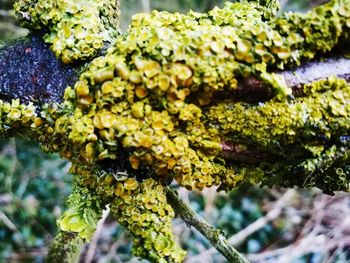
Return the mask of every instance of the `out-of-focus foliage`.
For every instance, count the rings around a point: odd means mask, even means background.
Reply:
[[[234,191],[229,195],[223,194],[219,194],[213,189],[206,190],[203,192],[192,192],[185,190],[179,192],[183,199],[189,202],[192,209],[209,221],[209,223],[221,229],[229,237],[233,235],[262,217],[266,211],[265,206],[276,198],[267,190],[246,185],[241,188]],[[122,228],[111,220],[107,219],[102,229],[94,259],[98,262],[104,263],[115,262],[139,262],[137,259],[133,258],[130,252],[131,247],[129,234],[125,233]],[[188,227],[179,217],[173,222],[176,237],[184,250],[188,251],[188,255],[187,260],[191,263],[200,262],[198,261],[191,262],[191,258],[212,247],[210,243],[196,230]],[[261,229],[244,242],[237,248],[244,253],[256,253],[269,246],[281,238],[284,224],[283,222],[278,226],[269,222]],[[223,256],[217,252],[207,258],[204,262],[226,262]],[[83,256],[84,258],[90,247],[88,246]]]
[[[266,190],[255,187],[245,185],[227,195],[216,194],[212,189],[204,193],[190,194],[190,202],[191,206],[195,211],[208,220],[211,224],[225,232],[227,237],[229,237],[238,232],[260,218],[265,214],[264,205],[274,199],[272,195]],[[281,230],[268,223],[260,231],[251,236],[249,240],[236,247],[241,253],[256,253],[276,240],[281,234]],[[201,253],[202,246],[209,250],[211,245],[199,234],[194,231],[190,231],[188,238],[182,238],[182,243],[186,246],[185,248],[189,253],[189,258],[194,255]],[[223,257],[218,253],[213,257],[213,262],[225,262]],[[210,194],[214,197],[211,204],[210,199]]]
[[[71,189],[71,176],[67,174],[68,164],[54,155],[50,156],[42,153],[37,145],[19,140],[0,141],[0,262],[41,262],[47,251],[47,246],[57,230],[56,219],[62,212],[65,206],[64,201]],[[280,197],[280,193],[276,191],[270,191],[248,186],[244,186],[228,195],[217,194],[214,189],[195,194],[184,191],[181,196],[190,202],[191,207],[217,227],[220,226],[229,237],[263,217],[270,210],[272,202]],[[267,223],[258,231],[251,235],[237,248],[243,253],[255,254],[258,259],[258,253],[285,246],[303,237],[305,229],[303,224],[314,222],[317,218],[315,214],[321,208],[310,201],[315,197],[315,193],[301,192],[298,197],[284,208],[284,214],[277,220]],[[95,248],[87,246],[82,256],[82,262],[86,262],[87,255],[92,252],[94,262],[139,262],[130,256],[131,238],[122,228],[107,218],[99,237]],[[191,9],[198,11],[205,11],[216,5],[222,5],[223,0],[174,0],[170,1],[158,0],[122,0],[122,28],[126,28],[132,14],[153,9],[185,12]],[[211,247],[208,243],[196,230],[190,229],[180,220],[176,219],[174,223],[176,233],[183,247],[189,251],[188,262],[196,262],[191,260],[192,256],[202,253]],[[25,35],[26,31],[16,26],[11,10],[14,0],[0,0],[0,40],[16,38]],[[300,10],[322,2],[320,1],[290,0],[282,0],[281,4],[284,9]],[[350,256],[348,252],[349,245],[344,244],[333,248],[334,255],[333,262],[346,262]],[[320,262],[326,256],[321,252],[302,254],[291,262]],[[335,218],[336,213],[345,211],[338,207],[336,211],[332,210],[333,220],[326,221],[321,223],[327,226],[336,226],[341,215]],[[221,255],[215,253],[197,262],[225,262]],[[348,198],[343,197],[340,207],[350,206]],[[328,235],[322,227],[318,226],[317,230],[326,237]],[[279,262],[272,258],[267,261],[254,260],[254,262]],[[328,201],[329,207],[337,201]],[[342,236],[337,232],[339,241]]]
[[[2,262],[7,258],[19,259],[26,255],[30,257],[34,256],[39,258],[45,254],[45,249],[51,240],[56,231],[56,218],[60,216],[65,206],[64,201],[69,193],[71,186],[71,179],[67,172],[68,168],[68,164],[54,155],[49,155],[43,154],[39,147],[29,142],[14,139],[6,143],[1,140],[0,153],[0,262]]]
[[[18,26],[14,17],[14,13],[12,9],[13,3],[16,1],[12,0],[0,0],[0,42],[1,40],[14,39],[23,36],[27,34],[28,30],[21,28]]]

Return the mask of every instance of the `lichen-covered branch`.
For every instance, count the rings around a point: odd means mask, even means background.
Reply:
[[[74,163],[72,171],[75,176],[74,190],[69,199],[69,208],[59,222],[61,229],[77,233],[87,241],[90,237],[105,205],[109,204],[114,215],[135,237],[134,253],[156,262],[180,262],[185,254],[174,242],[170,224],[173,213],[167,202],[164,188],[174,180],[187,189],[201,189],[215,185],[227,192],[245,182],[266,185],[318,187],[328,194],[338,190],[349,191],[350,173],[349,161],[350,99],[349,72],[343,68],[350,62],[338,53],[339,47],[350,45],[350,0],[333,0],[306,13],[287,13],[276,16],[279,4],[275,0],[228,2],[224,8],[216,8],[206,13],[172,14],[165,12],[135,15],[126,34],[119,35],[117,28],[118,3],[113,0],[70,1],[20,0],[16,6],[16,12],[23,24],[33,31],[46,29],[44,40],[62,62],[73,66],[64,65],[55,61],[53,55],[35,36],[2,50],[0,61],[4,67],[0,81],[0,135],[6,137],[19,135],[39,142],[44,150],[57,153]],[[27,65],[25,72],[20,71],[18,83],[14,79],[16,65],[13,58]],[[103,55],[94,59],[84,69],[78,64],[104,52],[102,47],[107,43],[111,46]],[[214,233],[213,240],[218,240],[215,230],[208,228],[202,232]],[[76,69],[81,70],[79,80],[75,81]],[[49,68],[39,64],[48,63],[53,70],[51,77]],[[40,65],[31,68],[28,59]],[[234,253],[222,245],[223,253]],[[332,55],[335,59],[321,60]],[[36,55],[42,49],[44,56]]]
[[[115,199],[111,204],[111,211],[116,217],[119,223],[132,233],[134,237],[133,252],[136,256],[149,259],[151,262],[170,263],[178,263],[183,262],[186,254],[176,243],[172,228],[171,222],[174,216],[174,211],[167,201],[166,194],[166,189],[161,185],[152,179],[147,179],[141,183],[137,183],[135,179],[129,179],[122,182],[118,182],[115,194]]]
[[[14,9],[16,13],[17,19],[25,26],[34,30],[40,30],[45,33],[43,36],[46,43],[50,44],[53,51],[63,62],[67,64],[78,61],[87,60],[91,60],[104,47],[106,42],[111,43],[119,33],[118,29],[119,21],[119,0],[93,0],[89,1],[83,0],[74,1],[64,0],[60,1],[50,0],[20,0],[15,3]]]
[[[166,192],[168,201],[173,208],[176,213],[184,220],[187,225],[196,228],[216,249],[225,257],[228,262],[237,263],[248,263],[249,261],[242,256],[239,252],[229,245],[224,235],[224,233],[216,229],[205,221],[204,219],[197,214],[181,200],[178,196],[176,192],[169,188],[166,188]]]
[[[60,231],[55,238],[50,247],[49,253],[46,259],[46,262],[51,263],[74,263],[78,262],[80,253],[83,247],[84,243],[83,239],[78,236],[78,234],[72,232],[68,232]]]
[[[56,102],[57,103],[62,102],[65,88],[74,85],[85,66],[82,62],[71,65],[64,64],[58,60],[54,54],[44,42],[41,34],[35,33],[21,39],[5,42],[0,48],[0,99],[7,101],[14,99],[20,99],[20,101],[26,103],[33,102],[39,104]],[[324,79],[333,76],[350,79],[350,59],[343,57],[335,57],[304,63],[300,67],[295,67],[291,70],[275,71],[283,76],[287,84],[293,91],[293,95],[298,96],[302,95],[302,86],[317,80]],[[214,96],[218,100],[223,97],[236,101],[242,100],[249,102],[265,101],[272,98],[274,94],[272,87],[261,79],[254,77],[249,77],[239,80],[237,90],[219,92]]]
[[[340,161],[335,157],[347,148],[346,143],[349,130],[349,118],[348,105],[350,86],[344,79],[331,78],[325,81],[315,82],[311,85],[304,86],[305,96],[291,101],[269,101],[262,104],[252,105],[245,103],[220,103],[211,108],[206,115],[210,120],[211,125],[217,125],[228,141],[247,142],[246,146],[240,144],[238,149],[244,149],[247,157],[255,152],[258,158],[256,163],[249,163],[244,160],[232,163],[231,169],[235,170],[231,179],[227,176],[227,185],[235,184],[240,175],[242,180],[257,182],[261,181],[268,185],[280,185],[317,186],[328,193],[339,190],[348,191],[348,169],[341,166],[347,163],[347,153]],[[240,155],[236,145],[226,156]],[[323,168],[318,167],[323,163],[316,160],[327,160],[328,165]],[[342,180],[335,172],[338,168],[343,170]],[[219,112],[224,112],[228,115],[236,117],[227,119]],[[326,175],[332,177],[333,181],[326,179]],[[255,149],[250,153],[249,148]]]
[[[299,97],[304,96],[303,86],[319,80],[326,79],[330,77],[338,77],[350,81],[350,60],[349,58],[333,55],[334,57],[324,58],[304,63],[299,66],[281,71],[276,71],[275,73],[280,74],[284,79],[288,87],[292,88],[292,95],[295,97]],[[227,99],[226,100],[251,102],[250,103],[266,101],[274,97],[274,93],[273,88],[267,83],[262,80],[262,79],[255,76],[240,79],[236,91],[226,91],[220,92],[215,95],[215,100],[220,101],[222,97]]]

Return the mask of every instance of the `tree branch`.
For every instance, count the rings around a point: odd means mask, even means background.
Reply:
[[[244,263],[250,262],[242,256],[239,252],[229,245],[222,231],[216,229],[207,222],[201,217],[197,214],[179,198],[176,192],[169,188],[166,188],[167,196],[169,203],[177,214],[185,221],[188,226],[192,226],[198,230],[229,262]]]
[[[254,222],[243,229],[228,239],[228,244],[233,246],[237,246],[246,240],[249,236],[258,231],[265,226],[280,216],[283,211],[284,207],[286,207],[286,204],[292,200],[295,195],[296,191],[293,189],[288,189],[281,198],[277,200],[270,211],[264,216],[258,219]],[[215,251],[214,247],[207,250],[189,259],[187,263],[195,262],[201,258],[211,256]]]
[[[329,58],[305,63],[295,68],[282,71],[276,71],[275,73],[282,75],[284,78],[288,87],[292,89],[294,97],[299,97],[304,95],[302,87],[303,85],[311,83],[318,80],[326,79],[332,76],[343,78],[348,81],[350,81],[350,59],[343,57],[331,57]],[[274,95],[273,89],[261,79],[257,77],[250,77],[241,79],[236,90],[229,93],[225,91],[216,94],[217,101],[222,99],[220,98],[225,98],[229,100],[239,101],[240,100],[251,102],[265,101],[272,98]]]
[[[79,237],[78,233],[69,232],[65,232],[61,231],[57,235],[52,243],[50,248],[49,253],[46,259],[46,262],[51,263],[74,263],[78,262],[79,255],[84,244],[83,240]]]
[[[243,116],[241,121],[232,127],[223,128],[221,135],[219,130],[214,129],[210,132],[196,124],[203,121],[201,109],[193,104],[189,105],[186,98],[191,92],[202,91],[194,89],[208,84],[210,92],[204,92],[207,97],[202,97],[202,103],[198,99],[198,104],[205,105],[208,97],[214,109],[211,115],[223,117],[215,124],[215,118],[208,115],[208,124],[205,120],[202,126],[220,126],[224,127],[223,122],[231,122],[226,117],[231,109],[229,107],[215,110],[217,100],[211,101],[212,93],[216,92],[214,88],[215,82],[209,80],[217,75],[217,68],[222,66],[228,68],[231,62],[232,67],[228,73],[218,80],[231,87],[236,87],[236,77],[232,74],[237,65],[238,77],[260,71],[263,81],[255,75],[250,77],[238,79],[238,89],[231,91],[217,92],[216,97],[220,102],[225,93],[229,93],[223,99],[257,102],[268,100],[278,93],[284,96],[292,97],[290,91],[278,76],[269,74],[272,67],[282,67],[288,63],[297,63],[304,58],[311,58],[319,52],[325,52],[336,47],[339,40],[337,34],[334,38],[326,37],[317,39],[316,48],[311,48],[310,44],[316,40],[308,35],[314,36],[323,35],[324,31],[333,31],[333,23],[325,23],[319,26],[319,18],[312,22],[305,32],[305,35],[298,40],[288,40],[287,36],[291,33],[298,34],[302,26],[296,26],[294,17],[287,17],[279,23],[272,25],[267,24],[266,33],[272,32],[281,33],[281,39],[275,39],[273,34],[261,36],[263,43],[263,39],[267,39],[277,45],[267,44],[262,45],[263,53],[267,52],[270,56],[267,60],[276,58],[275,62],[268,64],[262,57],[256,60],[249,52],[254,46],[255,36],[249,42],[246,38],[247,33],[257,35],[261,29],[257,27],[251,33],[249,28],[239,33],[237,38],[228,39],[228,42],[237,41],[236,51],[231,47],[225,50],[225,45],[220,45],[215,41],[211,42],[209,55],[215,57],[215,53],[227,52],[227,64],[213,63],[207,68],[192,67],[193,63],[189,63],[191,59],[184,58],[185,65],[182,65],[182,59],[175,53],[176,59],[167,61],[172,63],[169,69],[172,74],[165,74],[163,79],[153,79],[164,65],[164,57],[171,58],[163,52],[169,52],[173,48],[164,49],[160,56],[148,51],[154,49],[152,41],[148,42],[151,38],[139,45],[135,45],[129,50],[130,43],[134,42],[133,34],[137,36],[147,23],[141,20],[139,27],[135,26],[134,31],[130,30],[126,38],[129,42],[122,42],[123,38],[114,39],[118,36],[115,25],[118,19],[115,12],[118,7],[112,4],[107,9],[103,8],[104,1],[95,1],[99,5],[91,6],[101,9],[91,14],[96,20],[100,22],[100,16],[104,16],[101,33],[109,38],[97,39],[94,34],[82,41],[86,45],[79,45],[80,40],[75,42],[78,51],[73,44],[67,44],[62,52],[60,45],[64,42],[58,42],[52,39],[46,42],[52,44],[57,56],[67,63],[79,59],[90,60],[102,47],[104,42],[111,40],[116,40],[115,49],[95,64],[93,63],[82,76],[76,87],[76,93],[71,93],[62,107],[68,106],[57,113],[63,116],[55,116],[45,124],[42,118],[35,118],[34,110],[24,111],[26,106],[13,102],[13,106],[3,105],[4,119],[9,119],[9,122],[4,122],[4,130],[10,129],[15,130],[21,122],[26,123],[24,128],[33,127],[35,134],[47,134],[53,140],[48,142],[48,148],[61,153],[61,155],[73,160],[77,159],[79,164],[83,166],[89,166],[93,163],[98,164],[99,160],[108,160],[108,165],[112,167],[112,160],[116,158],[120,143],[124,149],[137,148],[134,152],[126,155],[129,164],[134,157],[133,169],[138,169],[140,164],[154,169],[158,175],[169,174],[183,176],[179,180],[180,184],[189,188],[196,188],[200,189],[214,184],[214,177],[223,176],[215,170],[225,171],[224,163],[218,170],[213,160],[217,156],[210,153],[208,160],[202,158],[206,151],[213,148],[217,149],[217,142],[222,138],[236,140],[236,137],[226,137],[225,134],[242,132],[234,127],[244,128],[244,123],[256,123],[257,118],[261,118],[260,126],[247,126],[248,133],[241,135],[249,138],[242,140],[243,144],[255,144],[259,147],[264,147],[274,155],[281,149],[285,152],[291,149],[290,145],[298,138],[295,134],[299,134],[297,129],[288,129],[285,134],[278,131],[274,133],[264,133],[267,125],[264,120],[268,119],[270,127],[277,123],[272,120],[275,116],[271,109],[258,116],[255,116],[256,110],[255,105],[241,105],[244,113],[250,112],[249,118],[238,112],[232,112],[230,118]],[[33,102],[39,104],[43,103],[62,102],[65,89],[68,85],[75,83],[83,65],[66,66],[59,62],[41,39],[41,36],[32,35],[28,38],[3,47],[0,51],[0,99],[9,100],[19,98],[23,102]],[[311,144],[306,145],[314,155],[319,154],[319,158],[308,159],[297,167],[294,163],[307,158],[311,155],[296,155],[291,158],[292,162],[286,159],[285,163],[281,162],[271,165],[273,169],[260,169],[256,174],[257,179],[253,178],[255,183],[262,182],[266,184],[282,184],[289,187],[293,185],[304,185],[308,178],[296,179],[287,177],[296,166],[297,174],[301,171],[306,174],[312,175],[319,172],[315,167],[328,170],[332,168],[338,177],[333,180],[339,179],[337,184],[328,184],[327,178],[317,178],[327,180],[319,183],[322,187],[325,183],[324,190],[331,191],[340,189],[339,182],[343,190],[348,186],[341,167],[336,167],[337,162],[342,165],[347,161],[350,155],[347,147],[338,144],[328,148],[319,150],[313,143],[320,139],[313,134]],[[331,76],[348,78],[350,73],[343,69],[348,62],[341,58],[335,58],[317,62],[308,63],[297,69],[275,73],[282,75],[289,86],[293,91],[294,96],[304,96],[303,85],[310,82]],[[188,224],[196,228],[226,257],[229,262],[249,262],[233,248],[229,246],[223,234],[211,226],[202,218],[197,215],[177,197],[173,191],[168,188],[167,193],[169,202],[173,207]],[[60,232],[50,250],[48,262],[74,262],[78,256],[83,243],[82,239],[75,234]],[[240,145],[230,144],[223,142],[223,148],[236,154],[234,158],[242,162],[247,161],[254,163],[257,159],[265,160],[266,156],[263,151],[253,151]],[[151,113],[146,116],[155,116],[159,113],[157,109],[158,104],[170,107],[164,113],[174,116],[174,112],[179,111],[179,117],[174,126],[171,118],[164,123],[162,121],[158,122],[150,117],[143,123],[138,121],[144,117],[144,110]],[[344,0],[340,8],[329,6],[330,10],[339,13],[338,17],[341,21],[340,27],[344,26],[344,30],[340,30],[348,42],[347,23],[348,14],[344,13],[347,5]],[[184,161],[184,165],[173,168],[188,152],[184,150],[173,151],[172,148],[188,148],[188,142],[199,148],[197,153],[193,153],[193,160]],[[86,192],[95,193],[95,188],[102,188],[101,193],[110,193],[111,179],[104,186],[98,179],[96,184],[89,188],[84,183],[82,189],[87,191],[81,191],[81,196],[85,197]],[[221,178],[221,186],[231,189],[237,186],[241,179],[237,176],[230,172]],[[151,133],[156,129],[167,131],[166,136],[160,138],[158,143],[154,142],[152,136],[145,132],[152,125]],[[304,140],[309,140],[308,127],[309,123],[305,121],[303,116],[294,120],[302,123],[300,130],[306,129],[300,140],[302,144]],[[202,42],[196,47],[198,55],[195,59],[197,64],[201,64],[206,61],[200,56],[207,55]],[[348,110],[339,112],[336,104],[332,108],[338,118],[334,118],[335,124],[330,127],[338,130],[337,121],[344,115],[348,115]],[[147,96],[149,91],[158,85],[162,89],[154,93],[157,104],[149,103],[148,98],[142,101]],[[174,257],[177,261],[184,254],[172,244],[172,234],[168,234],[165,240],[170,240],[171,247],[175,252]],[[179,147],[173,147],[171,131],[175,128],[180,131],[181,136],[178,135]],[[147,58],[153,55],[157,57],[157,61],[143,61],[134,56],[128,56],[133,52],[141,51],[141,58]],[[101,94],[113,93],[114,85],[126,89],[121,93],[127,97],[122,97],[118,94],[114,95],[106,95],[106,98],[102,98]],[[202,76],[192,79],[193,71],[203,73],[209,69],[211,72],[206,80],[201,82]],[[286,111],[285,118],[289,119],[292,113],[299,112],[300,108],[295,108],[293,112],[288,112],[289,104],[285,104],[276,110]],[[120,191],[129,190],[137,186],[137,179],[128,178],[133,182],[126,182]],[[347,133],[349,129],[347,120],[338,133],[328,132],[337,139],[345,131]],[[38,8],[30,15],[33,20],[33,28],[39,28],[47,23],[36,24],[34,18],[42,11]],[[294,41],[300,41],[300,45],[296,45],[295,52],[301,51],[300,57],[294,57],[294,53],[289,53]],[[168,38],[169,47],[177,39],[182,41],[183,47],[187,46],[181,35],[175,35],[174,39]],[[275,13],[277,7],[275,1],[265,0],[267,1],[256,1],[262,4],[268,4],[276,7],[267,12]],[[153,258],[148,251],[144,252],[147,247],[139,246],[138,254],[146,257]],[[57,34],[63,23],[54,21],[51,26]],[[314,112],[322,109],[325,114],[328,110],[327,105],[316,104]],[[124,109],[124,106],[108,111],[120,101],[129,101]],[[126,124],[124,130],[124,119],[131,120],[135,123],[133,130]],[[263,139],[252,137],[258,127],[262,135]],[[283,131],[288,123],[282,120],[277,128]],[[90,224],[82,219],[82,226],[89,230],[86,235],[90,233]],[[221,38],[220,30],[217,34],[209,34],[208,39]],[[74,230],[70,223],[62,220],[62,230],[65,223],[68,230]],[[158,23],[154,26],[149,28],[150,36],[158,29]],[[243,166],[237,168],[245,175],[245,169],[256,168],[256,167]],[[149,150],[153,146],[159,146],[161,154],[154,154],[155,150]],[[16,10],[21,14],[27,14],[25,5]],[[181,89],[192,85],[192,81],[198,81],[198,85],[190,89]],[[167,150],[170,156],[180,156],[173,159],[168,159],[168,155],[163,154],[163,149]],[[279,43],[282,39],[287,42],[287,47],[283,49]],[[315,100],[309,100],[306,106],[310,108],[315,104]],[[284,135],[291,133],[291,141],[283,140]],[[128,216],[128,212],[125,206],[121,206],[120,211]],[[302,17],[303,25],[308,25],[309,17]],[[91,179],[91,173],[82,174],[83,179]],[[64,34],[66,40],[72,36],[68,29]],[[284,23],[290,23],[291,30],[284,29]],[[170,103],[163,105],[163,94],[168,96],[165,100]],[[217,29],[217,25],[208,27],[214,33]],[[126,136],[126,130],[131,132],[135,138]],[[311,14],[317,17],[320,10],[314,10]],[[327,8],[321,15],[328,19]],[[169,89],[171,82],[177,85],[173,90]],[[280,141],[286,141],[284,150],[280,145]],[[124,56],[125,62],[119,63],[119,58]],[[275,169],[282,170],[277,175],[273,174]],[[199,27],[193,27],[192,32],[198,32]],[[48,138],[44,136],[39,136],[41,142]],[[160,248],[153,250],[158,253],[162,250],[162,243]],[[207,136],[200,136],[208,133],[211,140],[207,141]],[[164,162],[156,163],[155,159],[160,160],[165,158]],[[177,98],[182,102],[178,105],[174,102]],[[277,138],[270,139],[271,135],[278,134]],[[265,82],[270,82],[275,88],[268,86]],[[126,113],[124,117],[113,113]],[[232,65],[235,59],[240,62],[236,65]],[[338,97],[336,103],[344,104]],[[268,73],[265,69],[266,65],[270,66]],[[273,110],[281,105],[272,105]],[[139,229],[131,230],[136,235]],[[46,116],[45,107],[41,115]],[[70,111],[73,107],[77,107],[75,112]],[[89,14],[89,8],[82,9]],[[252,63],[261,64],[255,68]],[[181,132],[188,128],[188,134]],[[90,107],[91,111],[86,115],[86,111]],[[315,132],[317,125],[313,123],[316,128],[309,131]],[[193,166],[193,176],[189,175]],[[291,122],[290,127],[298,126]],[[127,52],[118,52],[124,48]],[[168,118],[167,114],[159,118]],[[318,30],[318,26],[323,29],[325,26],[325,30]],[[334,153],[339,147],[339,154]],[[163,41],[167,43],[165,34]],[[340,81],[342,85],[347,86],[344,82]],[[121,82],[114,84],[113,80]],[[127,90],[129,83],[131,91]],[[198,36],[192,35],[193,40]],[[151,19],[150,24],[156,22]],[[99,213],[100,206],[96,207]],[[269,143],[274,145],[266,147]],[[96,212],[93,217],[98,217]],[[326,42],[330,44],[324,47]],[[148,89],[144,89],[145,83]],[[195,97],[198,93],[192,93]],[[211,133],[215,134],[211,139]],[[137,151],[145,149],[145,152]],[[171,179],[177,179],[174,175]],[[263,179],[269,179],[265,183]],[[78,202],[83,203],[81,198]],[[137,105],[138,102],[145,103]],[[170,126],[164,128],[165,124]],[[261,173],[265,175],[262,179]],[[27,113],[30,117],[28,121]],[[179,171],[175,173],[175,168]],[[114,96],[119,99],[111,98]],[[68,109],[70,105],[74,106]],[[130,112],[128,107],[132,108]],[[331,117],[329,122],[333,121]],[[207,176],[211,178],[202,178]],[[111,32],[107,33],[110,28]],[[305,115],[309,116],[306,111]],[[133,23],[137,23],[136,19]],[[319,135],[327,137],[323,134]]]
[[[84,67],[82,64],[66,65],[59,61],[50,49],[48,45],[43,42],[41,35],[36,34],[32,34],[24,38],[18,40],[5,42],[0,47],[0,99],[4,100],[19,99],[23,102],[35,101],[39,103],[62,102],[64,91],[67,86],[71,86],[77,81],[80,74]],[[350,80],[350,59],[343,57],[332,57],[324,60],[309,62],[295,68],[288,70],[276,72],[284,77],[287,84],[293,91],[293,96],[303,96],[302,86],[317,80],[324,79],[334,76]],[[273,89],[257,77],[250,77],[240,80],[237,90],[228,92],[219,92],[215,95],[218,100],[224,98],[237,101],[241,100],[249,102],[269,100],[273,95]]]

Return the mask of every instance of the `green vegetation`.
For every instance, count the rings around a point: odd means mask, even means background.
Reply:
[[[11,141],[6,143],[1,140],[0,157],[0,201],[1,207],[0,212],[1,216],[0,225],[0,261],[12,261],[28,258],[33,258],[42,259],[45,254],[44,248],[51,242],[52,238],[56,231],[56,218],[62,214],[62,210],[66,208],[65,201],[71,190],[71,176],[67,174],[68,166],[67,162],[59,159],[57,155],[44,155],[37,145],[24,141],[11,139]]]

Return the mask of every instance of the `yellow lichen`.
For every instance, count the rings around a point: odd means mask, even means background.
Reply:
[[[90,0],[69,1],[65,0],[19,0],[14,6],[18,20],[25,26],[31,29],[48,31],[44,37],[45,42],[50,44],[53,51],[64,63],[70,63],[79,60],[91,59],[102,49],[106,42],[112,42],[118,34],[119,14],[119,1],[111,0],[106,1]]]
[[[134,254],[143,258],[147,258],[153,262],[183,262],[186,253],[176,245],[172,231],[171,225],[171,221],[175,214],[167,201],[163,186],[162,186],[152,179],[148,179],[139,184],[134,180],[131,184],[129,179],[122,183],[118,183],[118,197],[111,204],[111,212],[117,216],[119,223],[123,224],[135,237],[133,249]],[[130,187],[132,184],[132,190]],[[125,190],[121,190],[123,187]]]

